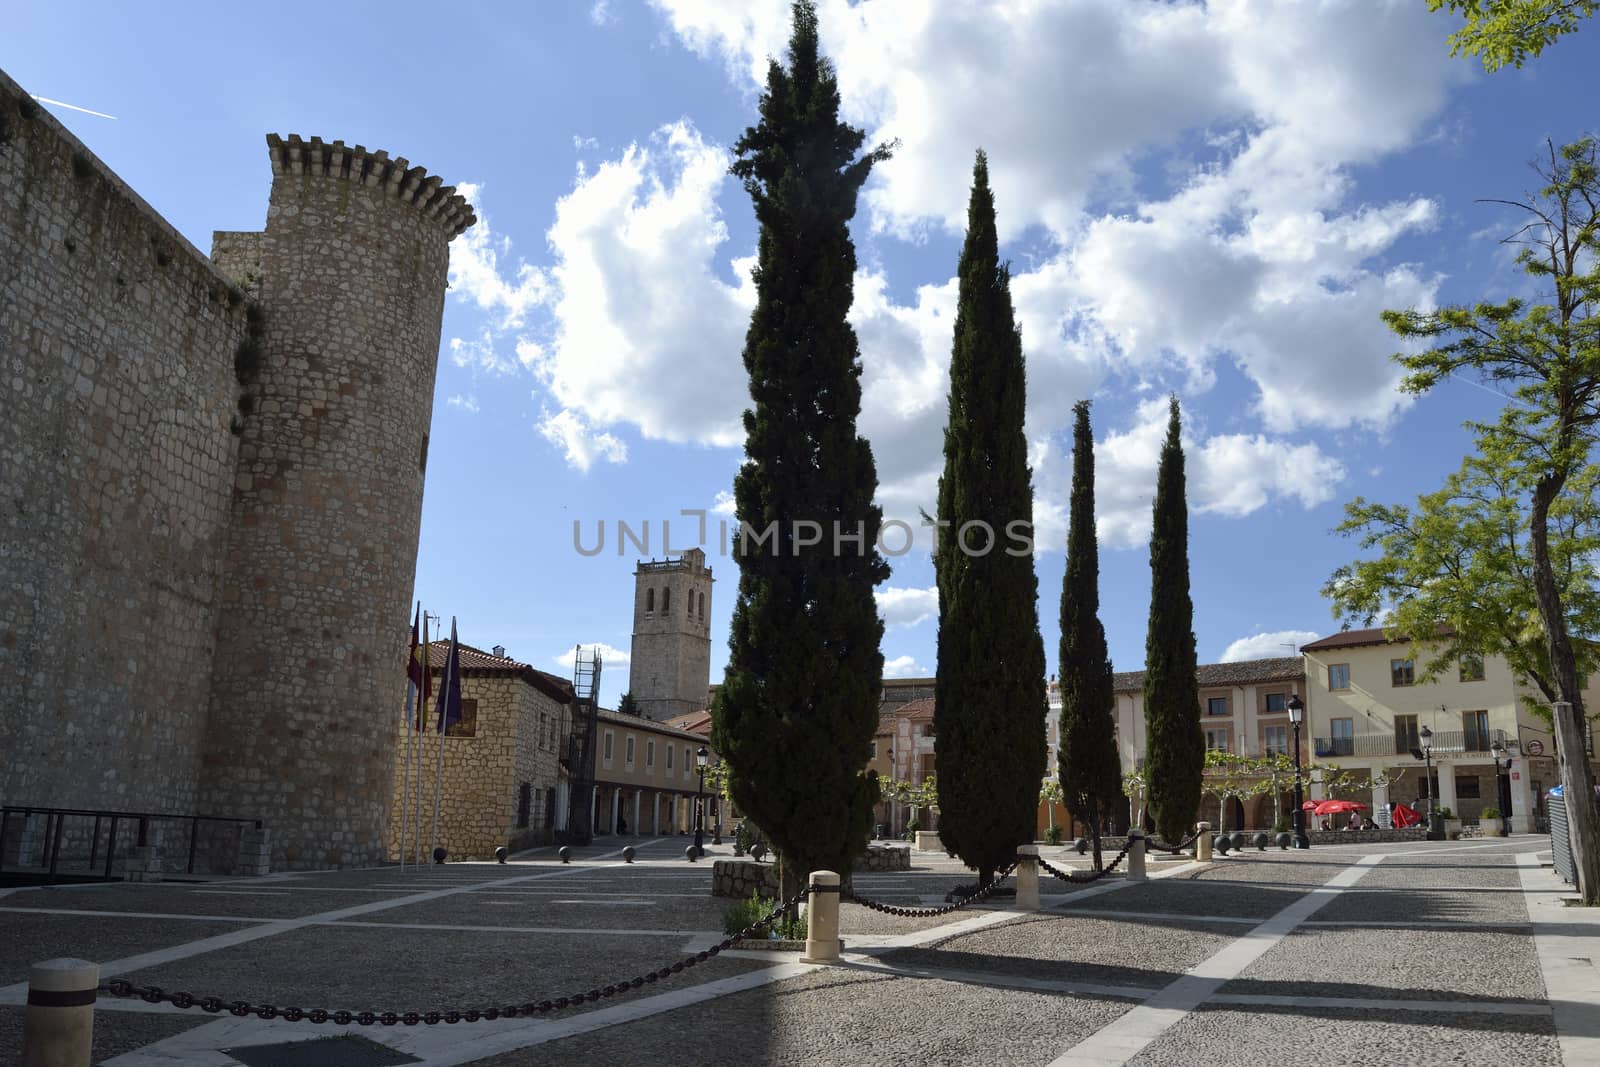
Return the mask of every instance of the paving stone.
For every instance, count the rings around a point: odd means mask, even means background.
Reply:
[[[32,964],[50,959],[75,958],[102,961],[116,960],[171,945],[242,929],[249,925],[231,922],[144,919],[0,912],[0,985],[26,981]]]
[[[208,1017],[193,1018],[174,1015],[120,1012],[100,1010],[96,1012],[93,1041],[93,1062],[97,1064],[213,1021]],[[22,1042],[25,1009],[18,1007],[0,1007],[0,1050],[19,1052]],[[6,1063],[19,1062],[7,1059]]]

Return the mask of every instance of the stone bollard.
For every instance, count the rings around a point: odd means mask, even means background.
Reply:
[[[271,841],[270,830],[261,821],[257,821],[251,826],[247,826],[240,835],[234,873],[239,875],[260,876],[271,873]]]
[[[78,959],[54,959],[33,965],[30,972],[22,1042],[22,1067],[89,1067],[91,1061],[95,1001],[98,982],[98,964]]]
[[[1212,834],[1209,823],[1202,822],[1197,825],[1196,854],[1195,858],[1200,862],[1208,863],[1213,861],[1213,843]]]
[[[1127,858],[1127,876],[1129,881],[1142,881],[1147,880],[1146,866],[1146,844],[1144,831],[1139,828],[1131,828],[1128,833],[1129,843]]]
[[[1015,906],[1017,910],[1036,911],[1041,908],[1039,884],[1038,849],[1037,845],[1027,844],[1018,846],[1017,853]]]
[[[807,938],[805,951],[800,960],[807,963],[837,963],[840,957],[839,924],[840,889],[841,880],[839,874],[829,871],[814,871],[810,877],[811,893],[807,908]]]

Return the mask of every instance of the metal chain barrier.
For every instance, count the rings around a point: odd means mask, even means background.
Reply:
[[[1037,860],[1041,868],[1047,871],[1059,880],[1079,884],[1092,883],[1114,872],[1127,855],[1131,847],[1131,840],[1114,859],[1099,870],[1083,874],[1060,870],[1041,858]]]
[[[1167,845],[1151,837],[1146,837],[1146,846],[1148,850],[1174,854],[1179,854],[1185,851],[1197,841],[1201,832],[1197,831],[1182,841],[1178,845],[1172,846]]]
[[[900,917],[932,917],[951,913],[976,904],[988,898],[1014,870],[1017,864],[1014,860],[1010,865],[998,872],[990,885],[959,901],[943,906],[925,908],[890,905],[859,896],[852,888],[843,890],[841,898],[879,912]]]
[[[136,998],[152,1004],[166,1002],[180,1009],[198,1008],[211,1014],[226,1012],[237,1017],[256,1016],[264,1020],[281,1018],[289,1022],[331,1023],[338,1025],[387,1026],[468,1022],[540,1015],[611,997],[665,980],[713,957],[768,925],[811,893],[809,885],[737,933],[707,949],[666,966],[628,980],[561,997],[501,1006],[442,1011],[357,1011],[279,1007],[269,1004],[254,1005],[242,1000],[228,1000],[215,996],[198,997],[185,991],[168,992],[157,986],[138,986],[122,978],[100,984],[99,991],[120,998]]]

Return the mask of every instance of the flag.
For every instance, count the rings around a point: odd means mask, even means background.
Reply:
[[[402,721],[408,724],[412,719],[412,709],[418,707],[424,702],[423,689],[425,671],[419,655],[419,634],[420,606],[419,602],[412,626],[407,666],[407,687],[405,709]]]
[[[437,714],[438,718],[437,731],[442,734],[452,725],[461,721],[462,713],[461,700],[459,647],[456,631],[456,621],[452,618],[452,635],[446,662],[443,681],[437,704]]]
[[[408,677],[419,678],[420,696],[416,704],[416,714],[412,725],[414,730],[419,733],[424,729],[428,700],[432,693],[431,645],[429,640],[427,614],[421,613],[421,645],[414,647],[412,663],[408,664]]]

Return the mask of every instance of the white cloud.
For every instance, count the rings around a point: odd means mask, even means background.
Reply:
[[[511,243],[508,237],[497,237],[481,204],[482,186],[472,183],[460,183],[456,191],[473,205],[478,221],[450,244],[449,284],[451,291],[471,299],[480,309],[496,313],[501,330],[523,326],[529,312],[547,300],[550,294],[547,275],[519,258],[515,266],[502,268],[501,258],[511,258]]]
[[[595,651],[599,650],[603,665],[612,667],[628,663],[631,657],[629,651],[603,643],[597,644],[586,644],[582,646],[586,657]],[[575,668],[576,647],[569,647],[562,652],[549,658],[551,662],[563,668],[570,673]]]
[[[532,362],[558,402],[596,426],[633,422],[647,438],[729,445],[742,441],[739,419],[747,392],[739,355],[754,296],[748,259],[731,263],[737,286],[721,277],[716,256],[728,237],[717,202],[730,159],[724,149],[709,143],[686,121],[663,127],[644,145],[633,144],[620,156],[579,177],[572,192],[560,199],[548,237],[557,261],[550,271],[554,333]]]
[[[476,414],[480,409],[478,402],[474,396],[457,394],[449,397],[446,403],[451,407],[463,410],[470,414]]]
[[[456,366],[479,372],[497,375],[509,374],[517,369],[518,363],[497,353],[495,332],[485,328],[476,339],[451,338],[448,345],[451,360]]]
[[[916,626],[927,620],[937,618],[938,612],[938,587],[919,588],[887,587],[877,591],[875,595],[880,616],[884,619],[887,629],[907,628]]]
[[[581,152],[587,150],[597,149],[599,145],[598,139],[593,137],[588,137],[574,134],[572,140],[575,151]]]
[[[1207,437],[1192,414],[1185,413],[1183,441],[1186,463],[1188,505],[1192,513],[1216,513],[1235,518],[1249,514],[1275,501],[1295,500],[1308,509],[1330,499],[1346,474],[1344,466],[1311,443],[1296,444],[1262,435],[1223,434]],[[1167,433],[1168,399],[1156,396],[1139,405],[1128,428],[1107,434],[1095,443],[1097,535],[1103,548],[1137,547],[1148,541],[1159,456]],[[1070,492],[1071,454],[1052,445],[1040,447],[1035,463],[1036,482],[1052,500],[1066,500]],[[1065,521],[1052,510],[1038,537],[1047,551],[1065,544]],[[1060,520],[1059,538],[1053,524]]]
[[[555,414],[545,413],[537,428],[545,439],[561,448],[569,466],[586,473],[597,460],[615,464],[625,463],[628,455],[627,444],[608,432],[594,432],[580,415],[569,409]]]
[[[904,655],[891,658],[886,658],[884,662],[883,677],[888,678],[905,678],[924,677],[928,675],[928,671],[917,663],[912,655]]]
[[[1259,633],[1233,641],[1227,647],[1218,661],[1223,663],[1296,656],[1300,646],[1315,640],[1321,635],[1312,631],[1286,630]]]
[[[593,0],[589,13],[591,21],[594,25],[602,27],[612,25],[618,22],[620,17],[611,10],[610,0]]]
[[[1043,226],[1057,250],[1016,277],[1018,310],[1029,351],[1031,387],[1057,373],[1080,385],[1106,369],[1149,375],[1175,363],[1186,390],[1210,388],[1218,360],[1235,362],[1256,388],[1255,412],[1265,428],[1387,426],[1405,406],[1389,354],[1398,347],[1376,317],[1382,308],[1429,304],[1438,281],[1377,263],[1401,235],[1433,226],[1437,208],[1423,197],[1381,205],[1349,204],[1353,170],[1431,134],[1448,86],[1465,75],[1438,46],[1440,20],[1408,0],[1214,0],[1206,4],[1089,0],[1067,5],[1018,0],[928,5],[905,0],[825,0],[819,7],[824,50],[837,62],[845,116],[869,130],[869,141],[899,136],[904,143],[863,192],[873,227],[912,238],[931,225],[958,233],[964,223],[972,149],[987,148],[1003,239]],[[738,85],[758,91],[770,57],[784,54],[789,5],[738,0],[652,0],[682,42],[700,55],[724,57]],[[906,475],[891,463],[887,501]]]
[[[736,501],[731,491],[724,490],[717,493],[713,505],[709,510],[713,514],[731,517],[736,514]]]

